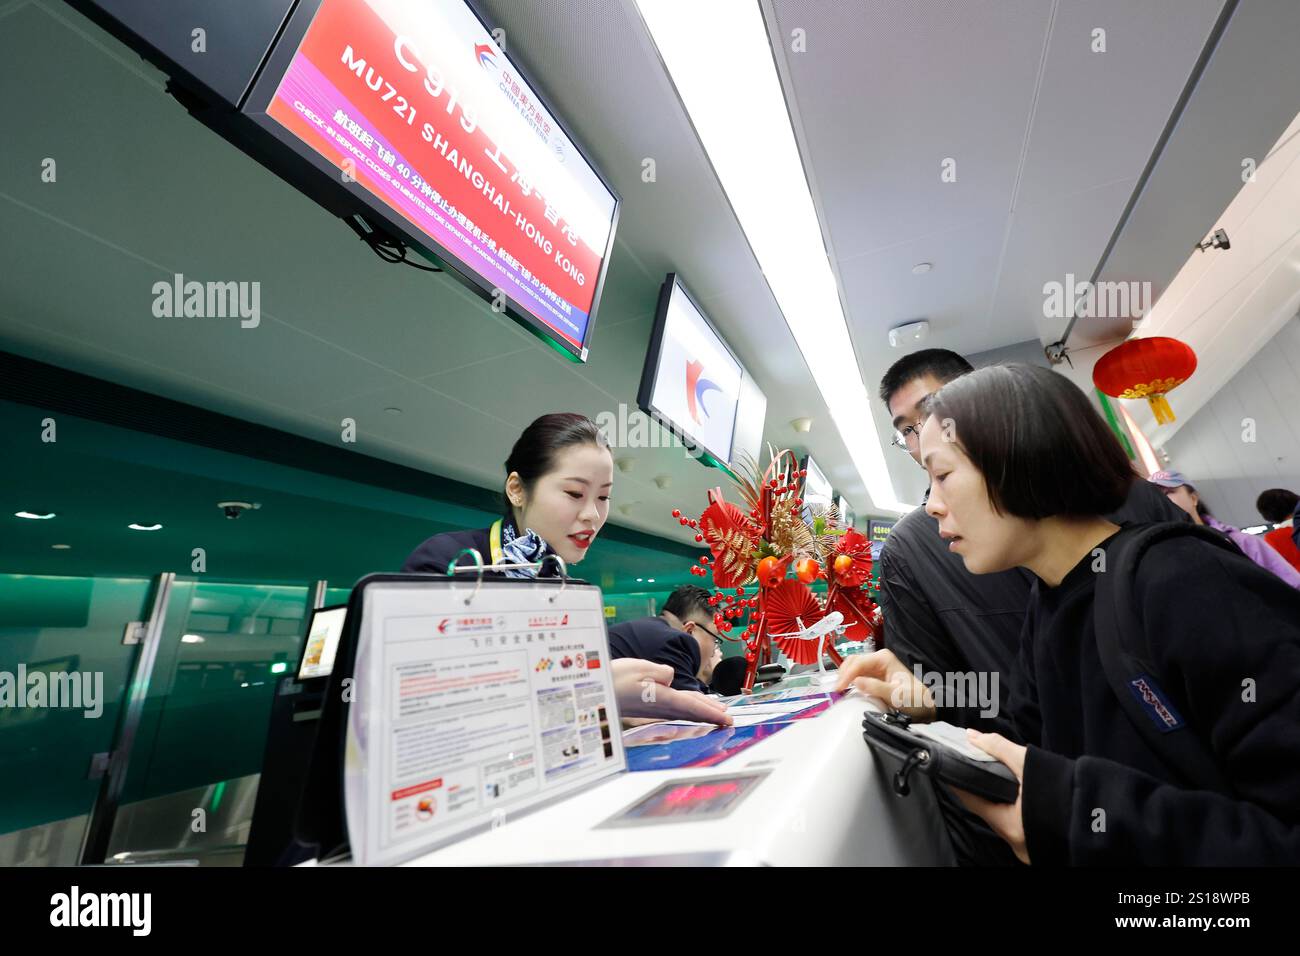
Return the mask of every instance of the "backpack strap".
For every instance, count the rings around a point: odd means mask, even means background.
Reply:
[[[1134,595],[1137,570],[1143,557],[1152,545],[1173,537],[1195,537],[1232,553],[1241,554],[1233,543],[1211,529],[1182,521],[1123,528],[1105,547],[1106,569],[1097,575],[1094,608],[1094,627],[1101,662],[1109,683],[1125,714],[1173,775],[1195,789],[1211,790],[1229,795],[1233,792],[1208,747],[1201,742],[1172,701],[1156,669]]]

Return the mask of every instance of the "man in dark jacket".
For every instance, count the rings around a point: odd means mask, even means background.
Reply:
[[[671,666],[674,670],[673,689],[708,693],[708,685],[721,651],[721,639],[714,628],[714,612],[708,602],[709,592],[697,586],[683,585],[672,592],[659,616],[623,622],[609,628],[610,653],[613,659],[633,657]]]
[[[952,722],[1014,737],[1006,701],[1030,598],[1032,575],[1020,569],[974,576],[940,536],[937,521],[920,506],[903,516],[890,531],[881,554],[879,598],[884,624],[883,644],[915,672],[944,699]],[[973,369],[961,355],[942,349],[927,349],[903,357],[888,370],[881,382],[880,397],[889,410],[895,431],[894,444],[919,464],[919,431],[926,418],[925,400],[946,383]],[[1012,862],[1005,846],[987,839],[993,833],[944,793],[939,796],[958,858],[967,863]],[[1111,519],[1119,523],[1191,520],[1156,489],[1136,476],[1125,507]]]

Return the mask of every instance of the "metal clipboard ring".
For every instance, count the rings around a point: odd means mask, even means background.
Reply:
[[[539,575],[548,560],[556,562],[559,568],[561,579],[561,588],[547,600],[553,604],[567,587],[568,578],[567,573],[567,566],[563,558],[557,554],[552,553],[543,557],[539,565]]]
[[[468,607],[481,588],[483,580],[484,566],[481,554],[477,549],[470,548],[460,550],[448,565],[447,574],[454,579],[456,574],[476,569],[477,571],[475,588],[465,600],[464,604]],[[474,565],[461,568],[457,566],[460,558],[468,553],[476,560]]]

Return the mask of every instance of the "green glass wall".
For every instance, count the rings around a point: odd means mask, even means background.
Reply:
[[[0,673],[15,682],[22,670],[50,675],[89,675],[81,708],[38,706],[10,697],[0,711],[0,865],[19,861],[74,863],[80,843],[81,828],[94,803],[100,782],[90,777],[92,756],[111,750],[137,647],[123,644],[126,623],[145,619],[152,583],[146,578],[87,578],[0,574]],[[22,839],[2,836],[51,825]]]

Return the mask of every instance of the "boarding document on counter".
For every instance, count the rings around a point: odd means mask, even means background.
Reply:
[[[601,593],[597,587],[530,580],[474,581],[387,579],[364,583],[355,670],[355,696],[349,709],[343,780],[352,860],[361,865],[400,863],[626,769],[614,697]]]

